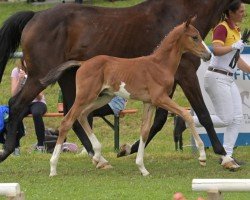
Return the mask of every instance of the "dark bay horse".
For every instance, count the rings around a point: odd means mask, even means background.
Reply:
[[[9,133],[6,140],[4,150],[0,155],[0,161],[5,160],[11,153],[14,149],[15,145],[16,131],[18,122],[22,119],[22,111],[24,107],[28,105],[45,86],[40,84],[39,79],[45,76],[51,69],[68,60],[86,60],[94,56],[101,54],[127,58],[137,57],[150,54],[156,46],[171,29],[185,20],[188,16],[197,14],[198,18],[195,25],[201,34],[203,39],[212,27],[218,22],[223,12],[232,0],[225,0],[221,1],[215,0],[148,0],[135,6],[127,8],[112,8],[86,7],[76,4],[62,4],[50,9],[35,13],[31,11],[17,13],[6,20],[0,31],[0,79],[2,78],[5,67],[10,55],[16,50],[21,40],[21,45],[28,68],[28,79],[22,91],[10,100],[10,116],[7,128]],[[227,154],[217,137],[209,114],[202,97],[196,73],[200,63],[200,59],[189,54],[184,54],[181,61],[175,77],[174,93],[176,84],[180,85],[202,124],[208,133],[215,153],[222,155]],[[74,68],[66,72],[58,81],[63,93],[64,107],[65,113],[69,110],[73,103],[75,98],[75,75],[76,69]],[[158,131],[160,131],[166,121],[168,112],[162,108],[158,108],[156,114],[153,125],[151,129],[147,143],[151,140]],[[85,147],[90,154],[94,154],[91,144],[83,130],[77,121],[72,127]],[[136,142],[125,154],[131,154],[137,151],[139,142]],[[250,0],[243,0],[249,4]]]
[[[64,70],[74,67],[81,67],[77,70],[76,77],[76,97],[73,105],[62,121],[59,130],[59,136],[52,156],[50,162],[51,167],[50,176],[54,176],[58,173],[56,169],[62,145],[68,132],[72,127],[74,122],[78,120],[84,129],[92,144],[94,152],[93,162],[99,164],[101,155],[101,145],[90,126],[87,117],[93,111],[105,105],[116,95],[120,96],[127,99],[135,99],[143,102],[143,112],[139,148],[136,160],[139,169],[143,176],[150,175],[145,167],[143,159],[145,146],[151,126],[152,117],[157,106],[173,112],[183,117],[189,126],[194,137],[200,153],[199,160],[202,166],[206,164],[206,156],[203,142],[196,131],[193,118],[189,112],[174,102],[169,96],[172,92],[174,81],[174,76],[180,63],[181,57],[185,52],[189,52],[206,60],[211,59],[211,53],[203,41],[197,29],[191,25],[196,18],[189,19],[184,23],[174,28],[163,40],[158,48],[157,48],[152,55],[129,59],[100,55],[85,61],[69,61],[61,65],[55,70],[51,70],[45,78],[41,80],[41,83],[46,86],[57,81]]]

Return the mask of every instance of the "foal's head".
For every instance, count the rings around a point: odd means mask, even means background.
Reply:
[[[192,23],[196,20],[196,16],[192,18],[190,18],[182,25],[183,31],[183,32],[180,37],[180,45],[182,45],[183,51],[192,53],[197,56],[201,58],[205,61],[208,61],[211,57],[211,52],[202,39],[199,32],[191,23]]]

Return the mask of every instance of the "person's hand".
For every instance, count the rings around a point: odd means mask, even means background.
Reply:
[[[174,200],[186,200],[185,196],[182,194],[182,193],[178,192],[174,194],[173,199]],[[203,198],[199,197],[198,196],[197,200],[205,200]]]
[[[232,47],[232,50],[240,50],[240,54],[244,49],[245,45],[242,40],[240,40],[238,41],[234,43],[233,43],[231,47]]]
[[[186,199],[182,193],[178,192],[174,194],[173,199],[174,200],[186,200]]]

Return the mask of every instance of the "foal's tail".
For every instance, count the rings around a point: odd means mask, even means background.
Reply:
[[[40,83],[44,86],[46,87],[51,84],[53,84],[60,78],[64,71],[70,68],[76,67],[80,67],[81,66],[81,62],[80,61],[70,60],[72,61],[68,61],[58,66],[58,67],[51,70],[49,72],[44,78],[40,79]]]
[[[23,12],[19,12],[13,15],[6,20],[0,30],[0,82],[2,81],[2,77],[8,60],[11,54],[15,52],[15,51],[18,47],[20,43],[21,35],[24,28],[30,19],[34,16],[35,12],[31,11],[25,11]]]

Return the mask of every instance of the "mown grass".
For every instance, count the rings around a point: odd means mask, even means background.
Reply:
[[[205,193],[200,193],[192,192],[191,187],[191,182],[193,178],[250,178],[250,147],[238,147],[235,151],[236,157],[249,163],[238,172],[234,173],[224,170],[218,163],[218,156],[214,155],[211,149],[207,150],[208,156],[207,167],[200,167],[197,160],[198,155],[193,153],[191,147],[185,147],[184,152],[176,152],[174,149],[174,144],[172,140],[173,122],[172,118],[169,118],[167,123],[147,148],[145,155],[145,164],[147,168],[152,174],[148,177],[142,177],[139,172],[135,164],[135,155],[117,159],[116,154],[113,150],[113,131],[100,119],[95,119],[94,126],[94,130],[97,136],[103,144],[103,154],[110,162],[114,167],[114,169],[105,171],[95,169],[87,156],[83,157],[79,157],[75,154],[67,153],[63,153],[59,161],[58,170],[58,176],[53,178],[49,178],[49,164],[50,154],[33,154],[31,150],[32,144],[36,142],[33,124],[31,119],[26,118],[25,122],[27,133],[21,142],[21,157],[10,156],[6,161],[0,164],[0,182],[19,182],[28,200],[72,199],[74,200],[91,199],[164,199],[171,200],[174,192],[179,191],[184,192],[188,199],[195,199],[199,196],[206,196]],[[121,120],[120,129],[121,134],[120,143],[128,142],[132,143],[139,138],[139,134],[141,114],[141,109],[137,114],[126,117]],[[5,3],[0,3],[0,23],[4,21],[10,15],[20,10],[42,10],[53,6],[52,4],[35,6],[29,5],[25,3],[17,3],[13,4]],[[14,64],[10,62],[7,67],[0,88],[0,104],[6,104],[10,95],[10,74]],[[49,111],[56,111],[58,85],[45,90]],[[129,6],[141,2],[138,0],[118,1],[114,3],[97,0],[93,3],[104,6]],[[246,200],[250,199],[250,193],[224,193],[225,199],[232,200]],[[174,98],[180,104],[184,106],[188,106],[188,102],[179,88],[178,89]],[[61,119],[57,118],[51,119],[45,119],[46,127],[56,128],[59,124]],[[71,130],[68,137],[68,141],[77,143],[80,148],[81,144]],[[127,108],[141,108],[141,102],[129,101]],[[190,144],[190,134],[186,130],[184,141],[186,146]]]

